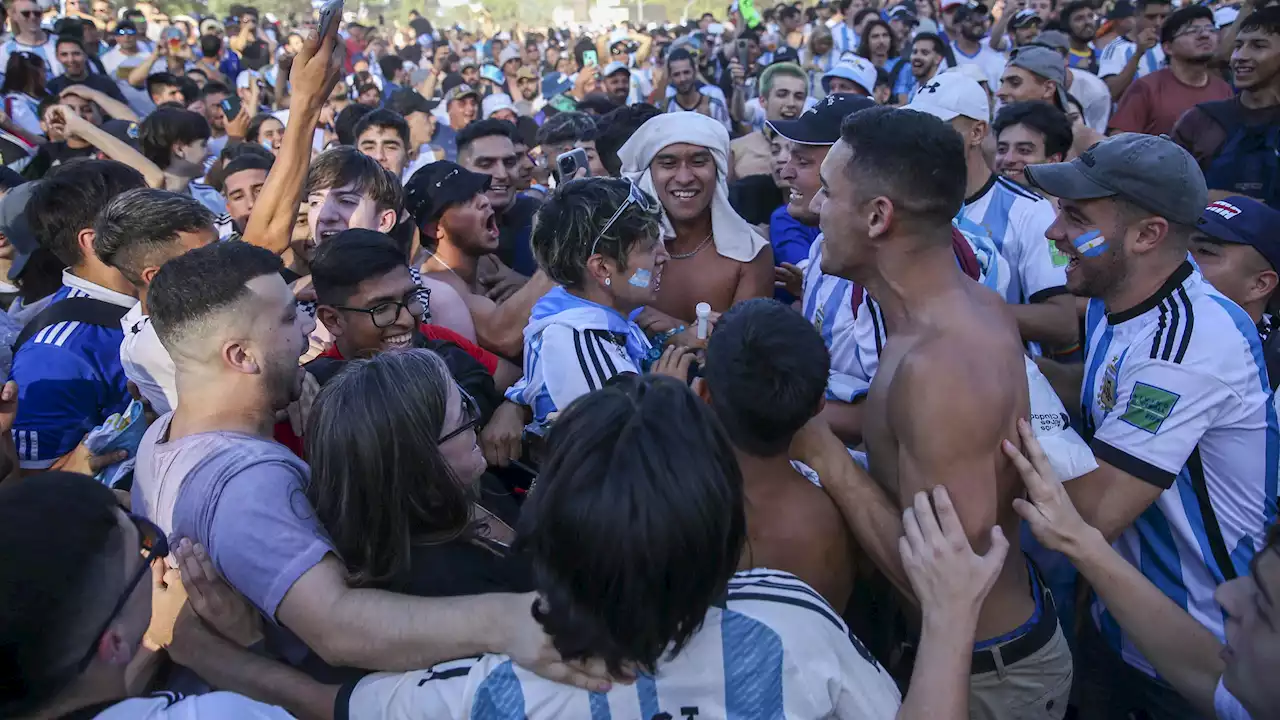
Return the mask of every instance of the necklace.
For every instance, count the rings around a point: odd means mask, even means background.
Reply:
[[[669,252],[669,257],[674,260],[691,258],[701,252],[707,245],[713,237],[713,233],[709,233],[707,237],[693,250],[691,252],[679,254]]]

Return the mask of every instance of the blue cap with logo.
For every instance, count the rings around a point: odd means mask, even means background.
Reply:
[[[1209,204],[1197,224],[1198,229],[1213,238],[1225,243],[1249,245],[1258,251],[1276,271],[1280,273],[1280,212],[1255,199],[1244,196],[1231,196]]]

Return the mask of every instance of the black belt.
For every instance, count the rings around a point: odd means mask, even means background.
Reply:
[[[1038,575],[1034,567],[1030,567],[1031,572],[1036,574],[1035,581],[1039,583],[1042,600],[1039,619],[1029,631],[1012,641],[979,650],[975,650],[972,654],[970,675],[976,675],[998,671],[997,656],[1005,668],[1025,659],[1039,650],[1049,643],[1057,631],[1058,621],[1053,597],[1048,587]]]

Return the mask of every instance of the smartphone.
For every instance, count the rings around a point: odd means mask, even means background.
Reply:
[[[598,65],[598,55],[596,50],[587,50],[583,52],[583,64],[586,66],[593,66]]]
[[[562,154],[556,158],[556,167],[558,171],[558,182],[566,182],[573,178],[580,168],[586,168],[587,176],[590,177],[589,161],[586,151],[580,147]]]
[[[319,37],[324,38],[329,31],[332,25],[340,21],[343,13],[343,0],[329,0],[323,7],[320,12],[319,23]]]
[[[164,37],[171,49],[178,49],[181,45],[183,38],[183,34],[180,28],[174,27],[171,26],[164,31]]]
[[[742,68],[744,73],[750,74],[749,53],[749,41],[742,39],[738,39],[735,44],[735,50],[738,61]]]
[[[242,109],[242,103],[238,96],[233,95],[224,99],[219,105],[223,111],[227,121],[234,120],[240,113]]]

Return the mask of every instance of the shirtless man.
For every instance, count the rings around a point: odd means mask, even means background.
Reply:
[[[1022,491],[1016,470],[1000,453],[1001,440],[1017,437],[1016,422],[1030,412],[1026,385],[1007,381],[1025,373],[1022,346],[1015,320],[1002,298],[967,278],[956,263],[951,240],[951,220],[959,210],[965,195],[965,158],[960,136],[935,118],[911,111],[876,107],[845,119],[841,139],[822,162],[822,189],[813,200],[826,241],[821,270],[858,282],[880,303],[888,337],[864,407],[864,434],[870,466],[870,477],[832,452],[833,468],[815,468],[861,544],[904,595],[912,596],[896,550],[902,531],[901,513],[916,493],[942,482],[949,488],[969,541],[984,552],[994,533],[1002,531],[1013,549],[979,617],[970,679],[971,718],[1006,717],[1010,709],[1031,710],[1039,717],[1063,718],[1071,682],[1071,658],[1049,594],[1019,555],[1018,522],[1011,503]]]
[[[708,342],[706,366],[692,387],[715,411],[733,443],[743,475],[748,539],[740,568],[767,568],[792,572],[811,586],[842,614],[849,601],[855,568],[852,536],[841,515],[828,496],[789,461],[788,450],[794,435],[822,408],[829,369],[828,353],[818,332],[798,312],[772,299],[751,299],[723,314]],[[775,379],[763,386],[760,377]]]
[[[657,303],[640,314],[638,322],[650,335],[659,335],[685,326],[692,330],[696,319],[695,306],[707,301],[715,312],[722,312],[743,299],[773,295],[773,256],[770,244],[756,233],[729,205],[727,191],[729,143],[727,134],[711,119],[691,114],[667,115],[650,118],[619,151],[623,174],[656,197],[663,207],[663,227],[670,259],[666,267]],[[676,340],[687,347],[697,344],[691,331]]]
[[[554,283],[541,271],[504,302],[496,303],[485,295],[478,277],[478,268],[482,258],[498,251],[499,227],[487,194],[492,181],[491,176],[472,172],[450,161],[437,161],[418,170],[405,188],[405,204],[420,231],[423,245],[431,254],[421,268],[425,278],[444,283],[459,293],[472,316],[478,344],[491,351],[509,358],[519,358],[523,349],[523,333],[534,302],[553,287]]]

